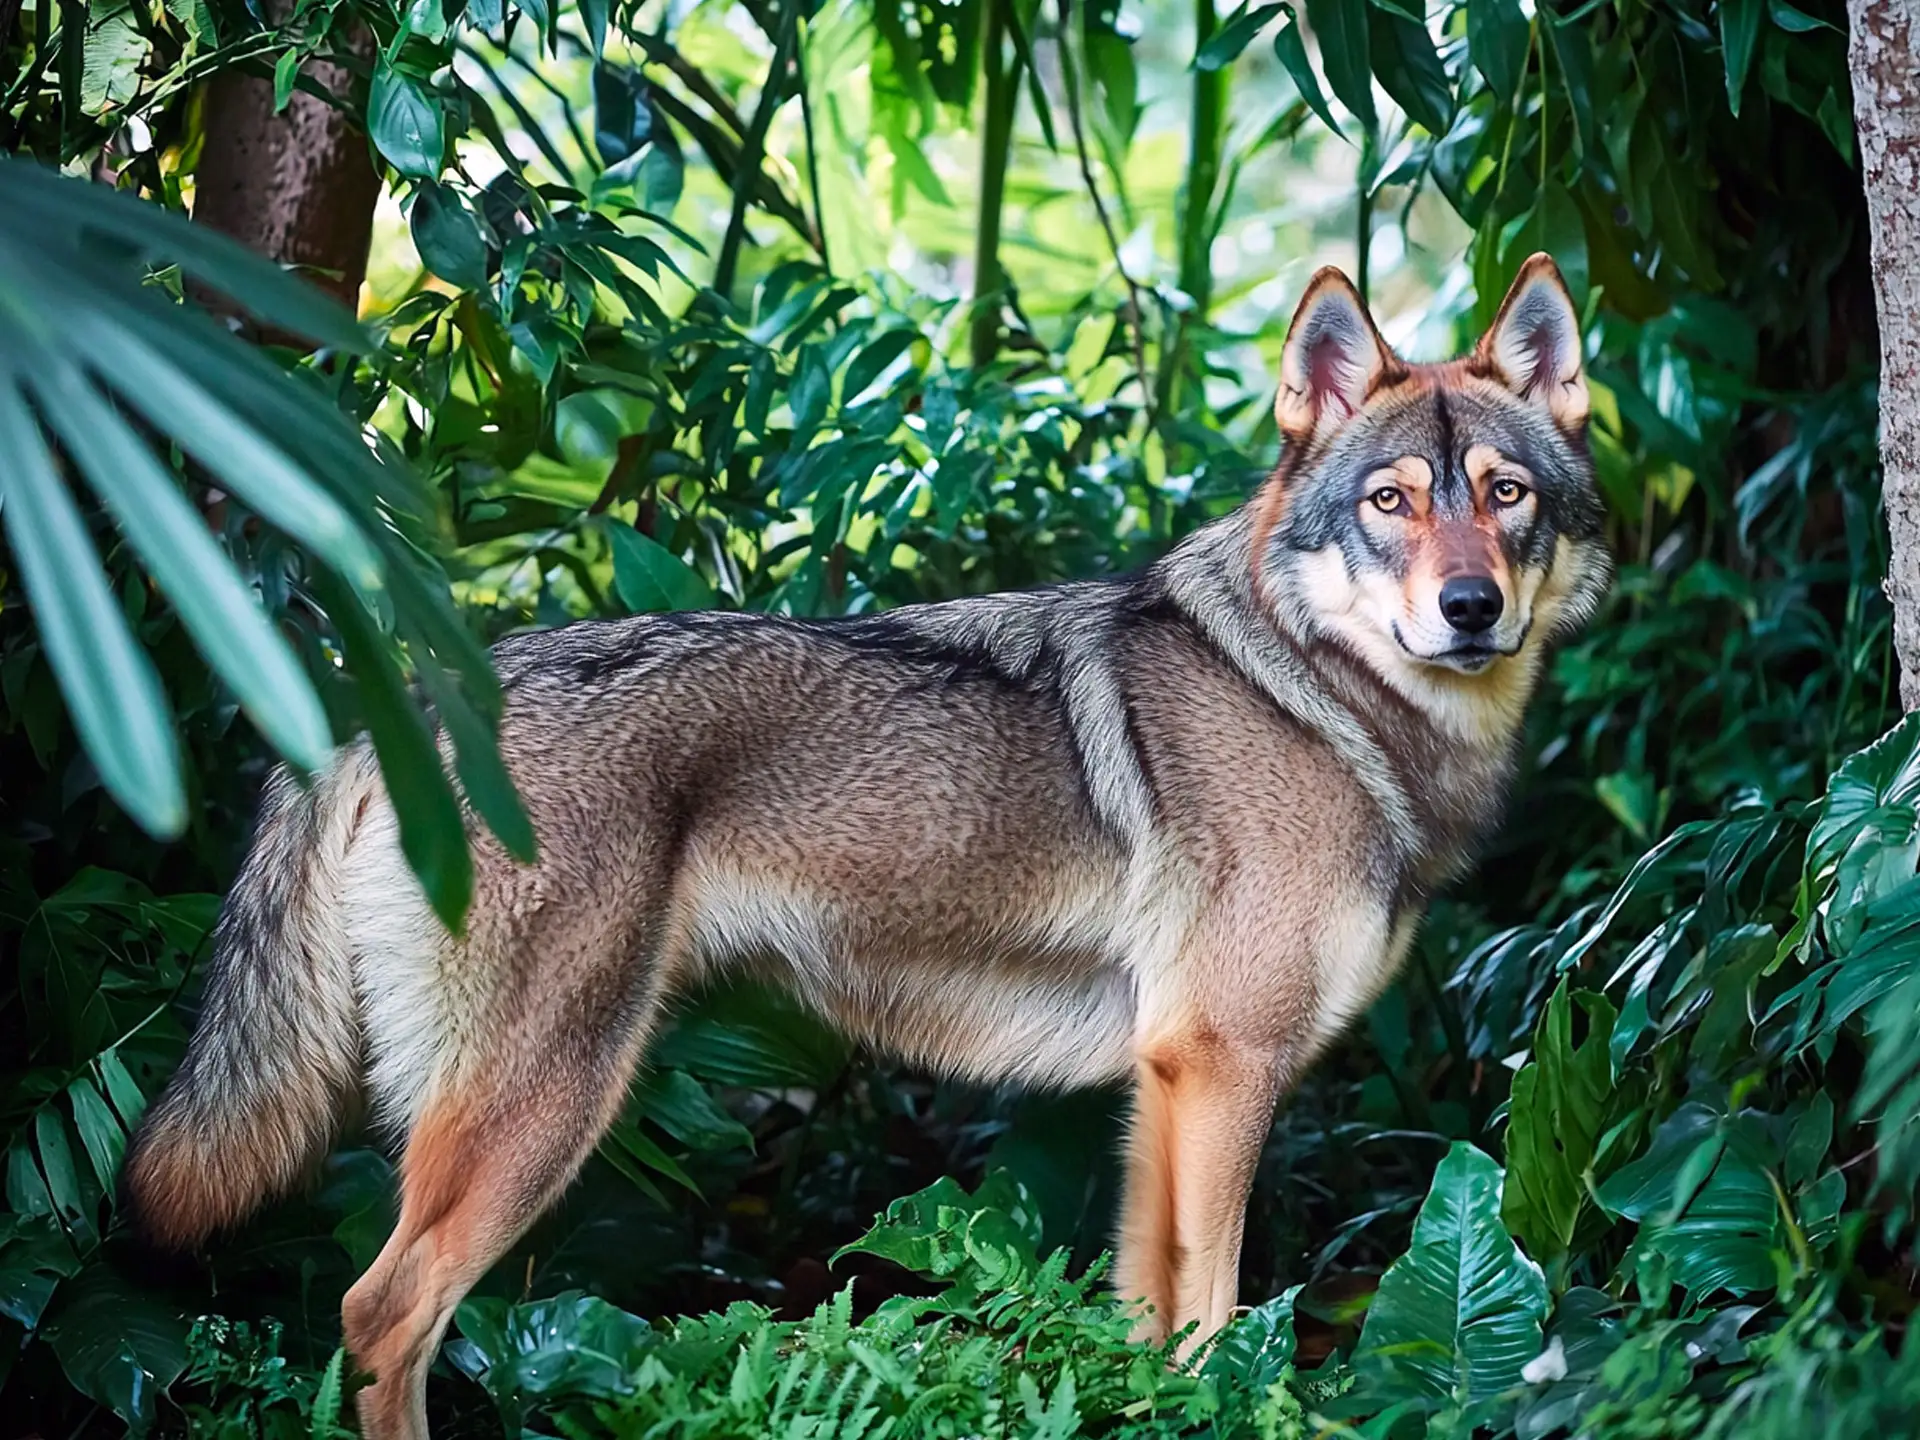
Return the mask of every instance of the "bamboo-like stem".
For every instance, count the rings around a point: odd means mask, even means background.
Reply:
[[[1194,69],[1189,157],[1180,223],[1179,286],[1195,302],[1191,318],[1204,323],[1210,307],[1212,290],[1211,259],[1212,221],[1221,168],[1230,73],[1226,65],[1210,70]],[[1200,54],[1219,26],[1214,0],[1194,0],[1195,54]]]
[[[827,233],[820,187],[817,148],[810,98],[810,83],[806,62],[806,44],[803,36],[796,51],[795,83],[801,106],[808,179],[814,211],[814,221],[818,233],[817,248],[823,268],[830,273],[832,268],[827,246]]]
[[[972,362],[977,368],[992,362],[1000,343],[999,311],[1006,280],[999,255],[1006,176],[1010,155],[1019,66],[1018,58],[1006,54],[1007,7],[1011,0],[987,0],[982,51],[985,91],[981,157],[981,180],[974,263],[974,288],[970,343]]]

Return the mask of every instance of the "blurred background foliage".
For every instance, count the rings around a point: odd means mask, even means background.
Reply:
[[[126,1132],[183,1047],[207,932],[274,754],[310,766],[331,737],[370,727],[406,821],[408,854],[444,915],[462,911],[468,882],[457,795],[522,850],[525,823],[492,755],[485,640],[582,617],[715,605],[827,615],[1127,568],[1245,496],[1275,458],[1271,378],[1289,310],[1317,264],[1345,265],[1409,358],[1437,359],[1470,344],[1526,253],[1553,251],[1587,315],[1595,442],[1622,577],[1595,627],[1559,655],[1531,722],[1514,814],[1475,878],[1436,904],[1407,974],[1277,1117],[1250,1213],[1242,1297],[1258,1308],[1200,1368],[1173,1377],[1132,1347],[1093,1280],[1111,1223],[1121,1096],[1024,1097],[955,1088],[874,1060],[759,991],[708,995],[682,1015],[580,1183],[463,1309],[431,1394],[437,1433],[1220,1434],[1909,1434],[1920,1411],[1913,1341],[1920,734],[1896,721],[1875,446],[1874,323],[1840,5],[1763,0],[1247,0],[646,0],[454,0],[0,0],[0,868],[1,1409],[13,1434],[334,1434],[345,1422],[336,1302],[391,1224],[389,1161],[351,1136],[310,1193],[172,1268],[131,1248],[112,1191]],[[359,323],[222,236],[292,213],[271,253],[357,307]],[[260,153],[314,115],[305,212]],[[442,774],[410,678],[457,742],[457,786]]]

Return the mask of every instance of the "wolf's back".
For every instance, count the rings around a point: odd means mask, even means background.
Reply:
[[[341,863],[353,826],[380,782],[363,741],[342,751],[331,770],[306,789],[283,768],[276,771],[263,791],[254,840],[215,925],[202,1008],[186,1057],[161,1095],[148,1109],[130,1148],[123,1174],[136,1225],[150,1241],[168,1248],[188,1248],[295,1184],[324,1152],[360,1084],[361,1031],[351,961],[342,925]]]

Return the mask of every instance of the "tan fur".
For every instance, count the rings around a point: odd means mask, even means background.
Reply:
[[[1518,650],[1475,675],[1424,662],[1387,640],[1392,622],[1431,627],[1432,577],[1443,575],[1498,517],[1447,518],[1427,502],[1433,464],[1407,454],[1381,472],[1408,491],[1418,537],[1405,584],[1338,551],[1274,550],[1317,455],[1341,434],[1340,407],[1395,404],[1430,389],[1498,391],[1487,357],[1415,370],[1390,357],[1349,285],[1322,275],[1300,314],[1373,358],[1295,356],[1289,453],[1261,495],[1136,578],[926,606],[827,625],[716,614],[589,624],[505,641],[495,654],[507,698],[499,744],[540,840],[540,862],[523,868],[476,830],[474,904],[463,936],[440,931],[401,855],[396,818],[363,743],[308,798],[279,781],[222,921],[207,1005],[188,1060],[135,1145],[128,1179],[138,1214],[158,1239],[192,1244],[283,1186],[326,1145],[353,1083],[403,1148],[398,1228],[344,1306],[347,1346],[377,1382],[359,1398],[369,1440],[423,1440],[425,1372],[457,1302],[567,1184],[612,1118],[669,1001],[717,978],[750,974],[784,987],[846,1031],[929,1069],[986,1082],[1062,1087],[1130,1080],[1135,1094],[1116,1278],[1149,1335],[1215,1333],[1235,1304],[1243,1209],[1274,1102],[1324,1047],[1379,994],[1408,950],[1426,894],[1461,870],[1496,810],[1547,637],[1590,606],[1606,566],[1588,537],[1499,582],[1527,619]],[[1497,461],[1478,457],[1477,502]]]

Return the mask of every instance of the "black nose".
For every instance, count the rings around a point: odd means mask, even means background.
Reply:
[[[1469,634],[1477,634],[1492,628],[1503,611],[1503,599],[1499,586],[1489,577],[1463,577],[1447,580],[1440,589],[1439,603],[1443,616],[1454,629]]]

